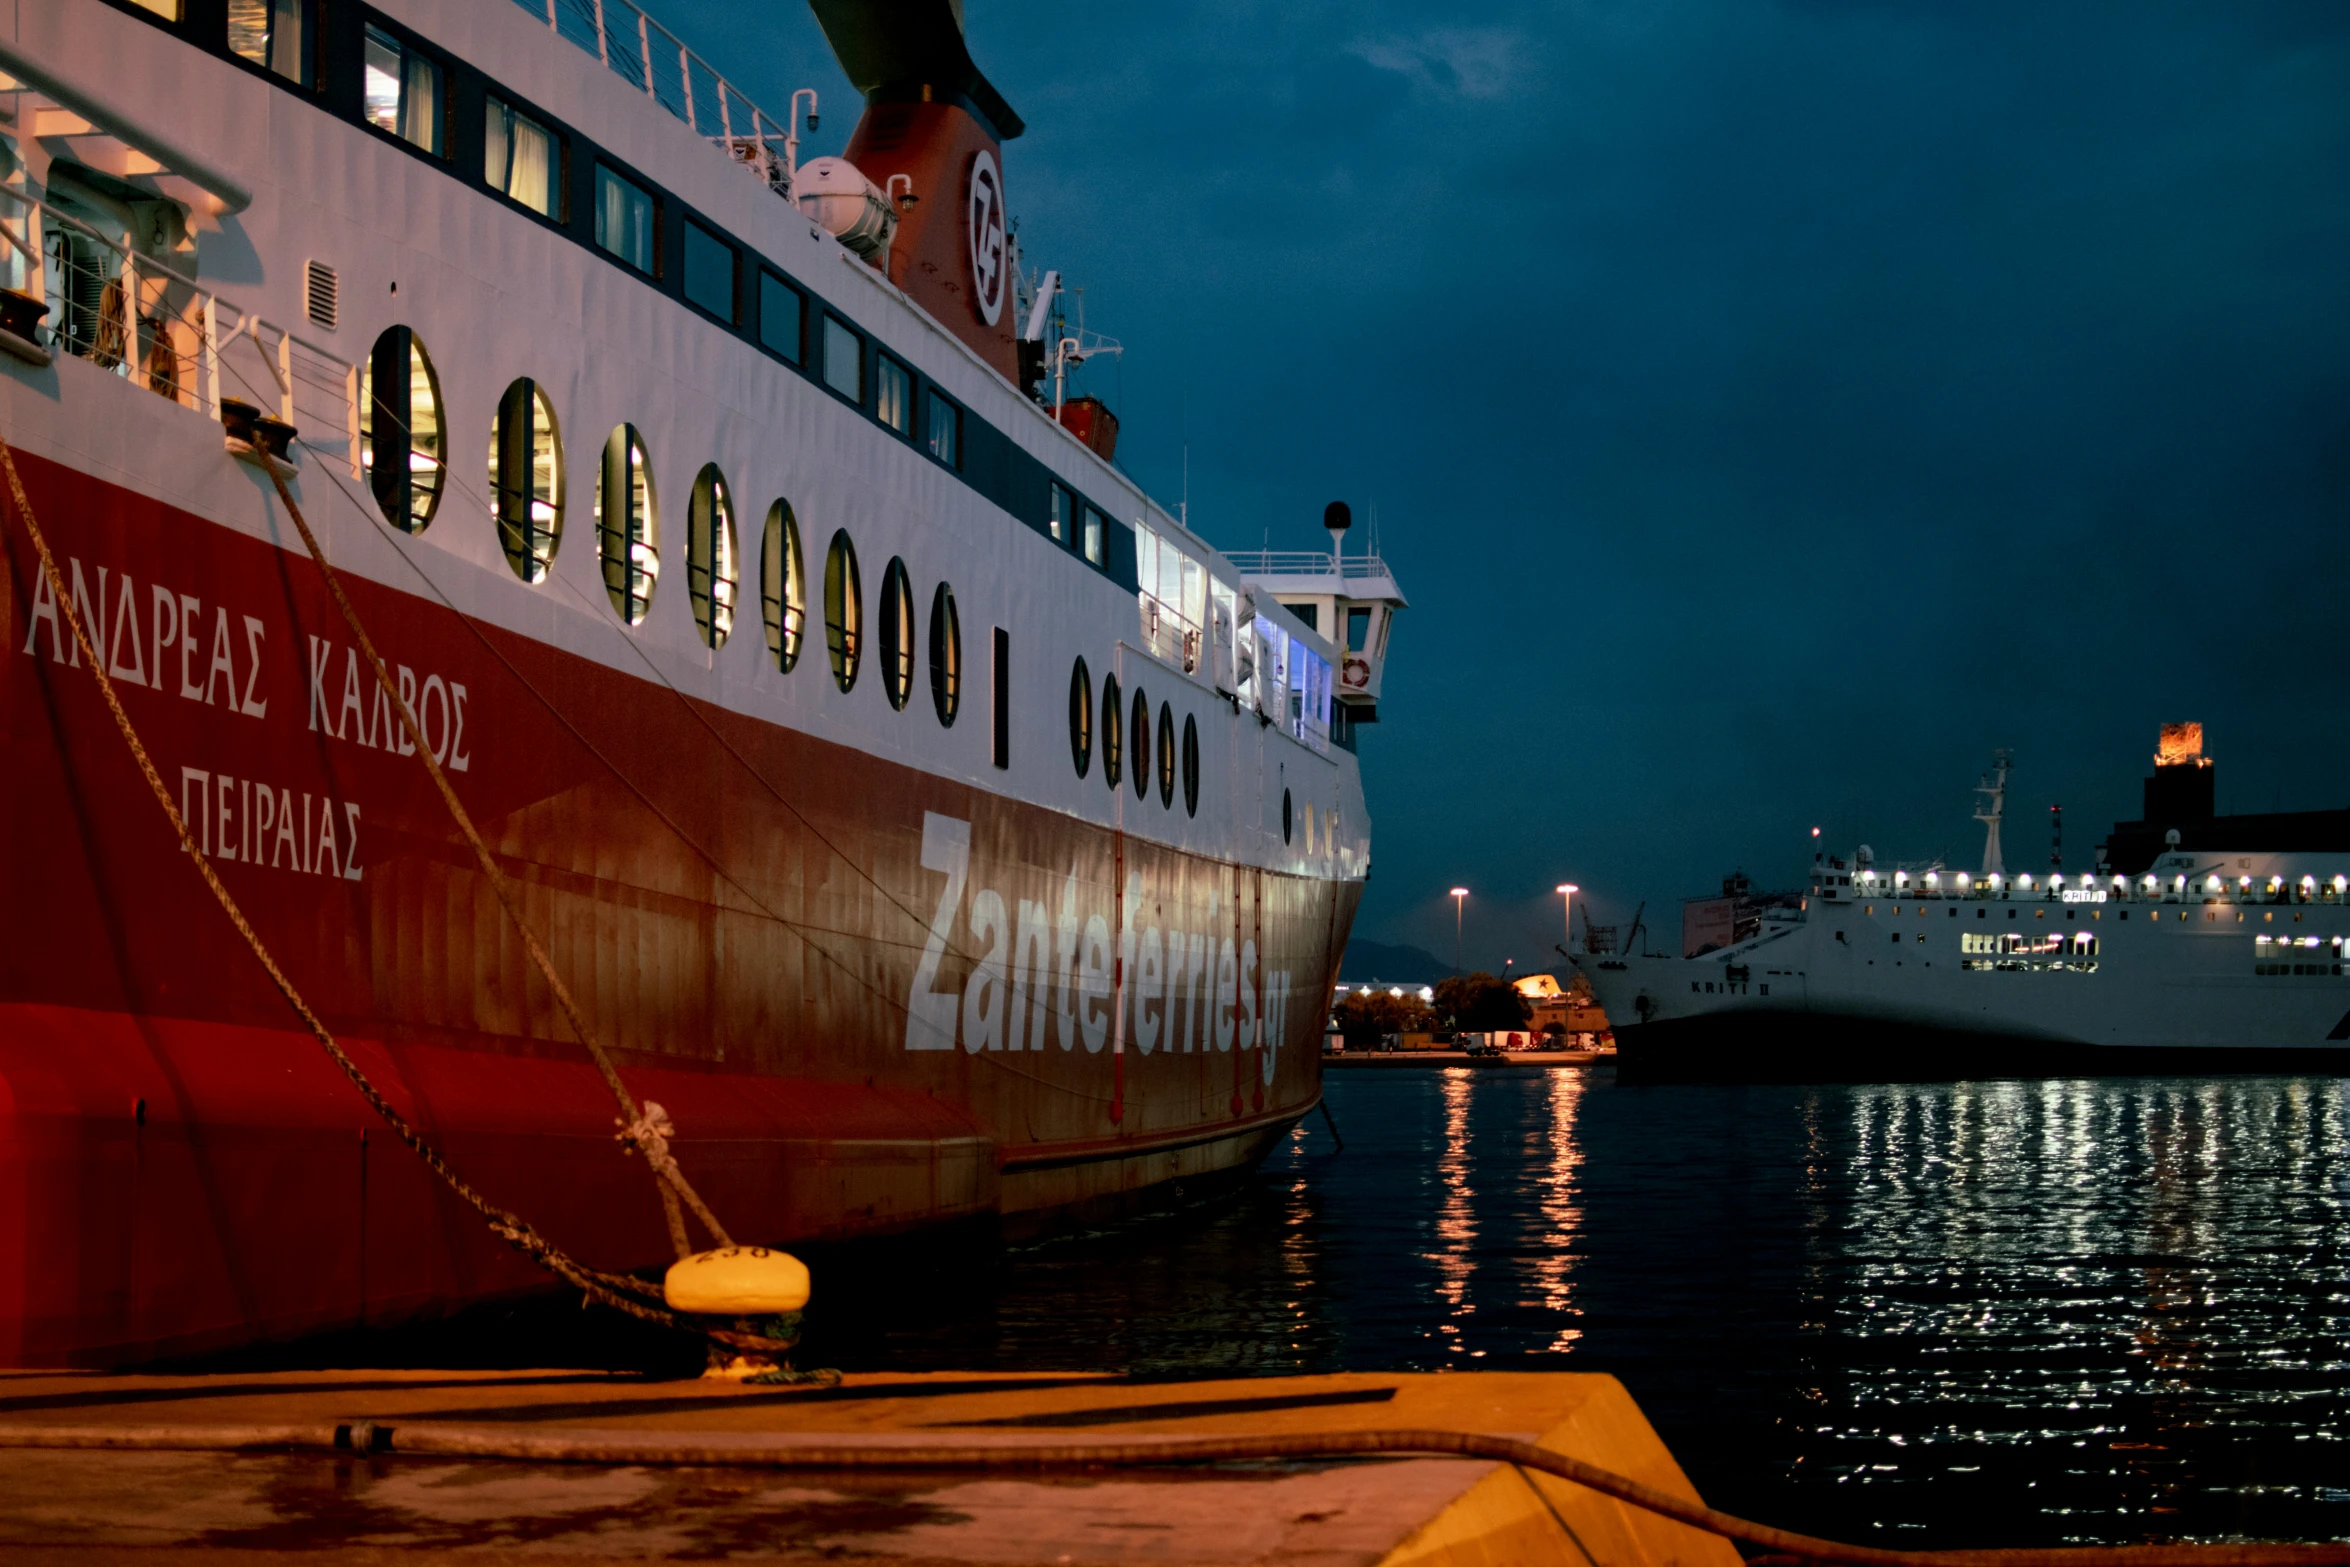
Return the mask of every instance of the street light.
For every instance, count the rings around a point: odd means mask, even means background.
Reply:
[[[1462,973],[1462,916],[1463,902],[1469,891],[1464,887],[1455,887],[1449,891],[1456,903],[1456,954],[1455,973]]]
[[[1566,947],[1571,949],[1572,943],[1571,918],[1571,899],[1573,894],[1580,890],[1578,884],[1559,884],[1555,889],[1562,897],[1562,909],[1566,934]]]

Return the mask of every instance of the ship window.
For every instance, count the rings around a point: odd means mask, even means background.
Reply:
[[[1364,607],[1351,607],[1347,610],[1346,623],[1346,652],[1362,652],[1367,644],[1372,610]]]
[[[182,20],[182,0],[132,0],[135,4],[169,21],[176,22]]]
[[[845,693],[852,689],[857,677],[861,650],[861,587],[854,548],[845,530],[835,532],[828,550],[825,585],[825,612],[828,652],[837,687]]]
[[[1069,693],[1069,729],[1073,765],[1078,778],[1084,778],[1090,770],[1093,747],[1093,691],[1089,669],[1081,656],[1074,664]]]
[[[737,318],[737,292],[738,260],[734,246],[689,218],[684,225],[683,263],[685,296],[690,303],[732,326]]]
[[[1074,520],[1074,500],[1070,491],[1058,483],[1048,485],[1048,528],[1051,538],[1066,543],[1072,535]]]
[[[1147,799],[1149,790],[1150,756],[1150,706],[1145,693],[1138,688],[1132,698],[1130,730],[1131,748],[1129,762],[1135,793],[1139,799]]]
[[[789,502],[777,499],[768,512],[763,535],[761,584],[763,617],[769,649],[780,672],[790,673],[800,653],[804,626],[806,586],[800,536]]]
[[[315,84],[316,0],[229,0],[227,21],[229,44],[233,53],[304,87]],[[176,0],[164,5],[145,0],[149,7],[176,21],[180,11]]]
[[[1195,718],[1188,714],[1184,721],[1181,764],[1183,792],[1188,816],[1197,816],[1201,776],[1201,768],[1198,731]]]
[[[1100,705],[1101,723],[1100,738],[1105,781],[1114,791],[1121,782],[1122,722],[1123,709],[1119,683],[1114,673],[1104,677]]]
[[[906,366],[887,354],[878,354],[876,360],[876,416],[884,425],[910,438],[913,432],[912,413],[912,378]]]
[[[934,708],[942,726],[952,726],[959,711],[960,681],[960,646],[959,617],[954,597],[948,586],[943,583],[935,590],[930,619],[930,674]]]
[[[950,468],[961,469],[962,409],[933,389],[926,394],[925,438],[932,456]]]
[[[1286,845],[1292,841],[1293,825],[1293,805],[1291,791],[1284,789],[1282,797],[1281,820],[1283,841]],[[1838,939],[1842,939],[1841,932]]]
[[[999,769],[1008,769],[1010,764],[1010,729],[1009,694],[1011,685],[1010,668],[1009,633],[1006,628],[996,627],[991,631],[992,654],[992,764]]]
[[[723,646],[731,632],[739,588],[739,569],[734,511],[729,490],[717,465],[708,463],[697,477],[689,504],[687,558],[689,595],[700,639],[713,651]]]
[[[631,181],[599,163],[596,172],[595,240],[598,246],[643,274],[658,275],[658,257],[656,245],[657,210],[653,196]]]
[[[763,346],[795,365],[802,363],[805,295],[770,271],[761,270],[760,275],[759,336]]]
[[[1319,604],[1308,603],[1288,606],[1292,612],[1309,631],[1319,631],[1318,614]]]
[[[527,377],[510,383],[499,404],[494,425],[489,471],[493,518],[506,559],[521,581],[535,584],[546,578],[559,541],[563,517],[563,478],[559,437],[551,404],[542,388]]]
[[[641,623],[647,613],[659,571],[657,507],[649,459],[640,434],[632,425],[623,424],[611,432],[600,463],[597,502],[599,545],[605,584],[613,606],[628,626]]]
[[[1175,748],[1175,732],[1171,705],[1161,705],[1157,734],[1159,789],[1163,807],[1172,808],[1176,780],[1177,760]]]
[[[1106,520],[1099,510],[1089,505],[1084,508],[1082,549],[1085,559],[1098,566],[1106,563]]]
[[[434,155],[443,154],[445,102],[441,64],[372,26],[366,29],[363,89],[364,114],[369,123]]]
[[[893,557],[886,568],[878,604],[880,644],[886,696],[893,708],[902,711],[910,699],[916,653],[913,600],[908,573],[901,558]]]
[[[562,146],[552,132],[492,94],[488,97],[485,130],[485,179],[491,188],[528,209],[559,222],[563,220]]]
[[[844,398],[861,406],[863,401],[862,358],[862,340],[857,332],[837,317],[828,313],[824,316],[823,373],[827,385]]]
[[[404,531],[418,534],[428,525],[436,509],[444,478],[441,402],[436,373],[420,341],[405,326],[393,326],[378,337],[362,370],[359,396],[361,460],[370,487],[387,520]]]

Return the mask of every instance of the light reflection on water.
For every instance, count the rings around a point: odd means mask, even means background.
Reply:
[[[1190,1215],[997,1258],[969,1290],[901,1299],[865,1290],[816,1336],[843,1364],[1116,1368],[1175,1375],[1437,1368],[1610,1370],[1623,1377],[1714,1503],[1799,1528],[1906,1545],[2026,1544],[2252,1533],[2315,1538],[2350,1535],[2350,1097],[2337,1079],[2129,1080],[1841,1087],[1625,1087],[1574,1071],[1334,1072],[1327,1091],[1348,1146],[1336,1155],[1318,1121],[1300,1130],[1247,1193]]]

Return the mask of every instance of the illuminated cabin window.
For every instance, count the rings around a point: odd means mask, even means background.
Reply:
[[[876,359],[876,417],[886,426],[909,438],[913,432],[913,388],[911,374],[905,366],[887,354],[877,354]]]
[[[826,384],[841,397],[859,406],[863,404],[862,340],[858,333],[837,317],[828,313],[823,316],[822,373]]]
[[[1088,505],[1083,508],[1083,524],[1082,551],[1084,558],[1096,566],[1106,564],[1106,519],[1098,509]]]
[[[1104,676],[1100,706],[1101,724],[1100,739],[1105,782],[1114,791],[1121,782],[1122,722],[1123,710],[1119,683],[1115,674]]]
[[[372,25],[364,32],[363,111],[368,123],[435,156],[445,155],[447,98],[442,66],[436,61]]]
[[[739,562],[734,512],[730,493],[717,464],[706,464],[696,479],[689,505],[687,553],[688,589],[698,633],[712,651],[722,647],[731,633],[739,591]]]
[[[493,519],[508,563],[522,581],[535,584],[546,578],[558,545],[563,519],[563,481],[559,437],[552,407],[542,388],[527,377],[510,384],[498,405],[488,469]]]
[[[617,426],[606,443],[600,465],[597,504],[599,546],[605,584],[613,606],[629,626],[643,622],[659,574],[659,536],[657,506],[649,460],[639,432],[631,425]]]
[[[135,4],[157,15],[174,22],[181,20],[183,8],[182,0],[134,0]]]
[[[943,582],[935,591],[930,616],[930,674],[934,708],[942,726],[951,727],[959,711],[961,665],[959,618],[954,596]]]
[[[647,276],[659,274],[658,207],[652,195],[614,170],[599,164],[595,171],[595,241],[597,246]]]
[[[796,520],[787,501],[779,499],[769,508],[763,534],[761,568],[762,610],[768,648],[780,672],[790,673],[799,658],[804,630],[806,588],[801,540]]]
[[[893,557],[886,567],[878,605],[880,646],[887,699],[893,708],[902,711],[910,700],[916,659],[913,597],[908,574],[901,558]]]
[[[1069,693],[1069,728],[1072,760],[1076,774],[1081,780],[1090,772],[1094,735],[1093,691],[1089,669],[1081,656],[1074,663]]]
[[[1171,808],[1174,800],[1177,769],[1176,736],[1171,705],[1162,705],[1159,716],[1157,739],[1158,755],[1159,790],[1163,807]]]
[[[444,436],[438,378],[421,343],[405,326],[393,326],[378,336],[360,375],[361,460],[371,490],[388,521],[405,531],[418,534],[430,523],[442,490],[444,477]]]
[[[854,547],[844,529],[835,533],[828,550],[825,583],[825,619],[828,653],[837,686],[844,694],[852,689],[857,678],[861,649],[861,586]]]
[[[949,468],[961,469],[961,450],[962,410],[933,389],[925,395],[925,439],[932,456]]]
[[[1138,687],[1132,696],[1131,717],[1129,728],[1131,745],[1128,761],[1134,789],[1138,799],[1147,799],[1149,790],[1150,754],[1150,728],[1151,710],[1146,694]]]
[[[1050,537],[1057,541],[1067,542],[1071,537],[1075,520],[1075,503],[1071,492],[1057,482],[1048,485],[1048,511],[1047,520]]]
[[[563,220],[563,163],[561,142],[546,127],[493,94],[488,96],[485,120],[485,181],[496,191],[525,208],[559,222]]]
[[[1201,766],[1198,731],[1195,718],[1187,714],[1183,725],[1181,763],[1182,785],[1187,815],[1197,815],[1201,777]]]
[[[228,0],[228,42],[233,53],[302,86],[314,86],[317,31],[317,0]],[[177,0],[162,5],[155,0],[140,0],[150,8],[176,21],[180,13]]]

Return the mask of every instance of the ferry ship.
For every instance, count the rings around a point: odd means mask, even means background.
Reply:
[[[1617,1027],[1621,1071],[1627,1078],[1840,1078],[1884,1080],[2089,1072],[2350,1071],[2350,810],[2227,816],[2214,812],[2214,770],[2198,724],[2165,725],[2141,820],[2117,825],[2088,872],[2007,873],[1999,837],[2009,767],[2005,752],[1980,786],[1987,840],[1982,870],[1879,865],[1870,849],[1816,856],[1804,894],[1737,922],[1733,941],[1688,955],[1589,950],[1575,956]]]
[[[265,947],[381,1091],[487,1196],[597,1268],[668,1263],[661,1202],[615,1135],[614,1106],[414,752],[437,759],[632,1094],[669,1112],[679,1164],[739,1238],[784,1245],[971,1222],[1034,1229],[1247,1170],[1318,1099],[1321,1011],[1371,860],[1355,735],[1374,718],[1397,589],[1382,562],[1346,552],[1339,505],[1330,555],[1224,556],[1114,466],[1115,416],[1066,382],[1102,341],[1062,326],[1055,273],[1026,266],[1008,216],[1004,148],[1024,126],[970,57],[956,5],[814,0],[815,17],[864,103],[842,156],[801,160],[817,94],[762,107],[630,0],[44,0],[0,21],[0,425],[30,508],[0,499],[2,792],[15,839],[0,959],[0,1364],[122,1364],[436,1312],[546,1285],[392,1139],[286,1006],[151,793],[72,633],[77,617],[188,826]],[[283,481],[417,721],[399,719],[279,495]],[[66,587],[54,592],[27,525],[38,522]]]

